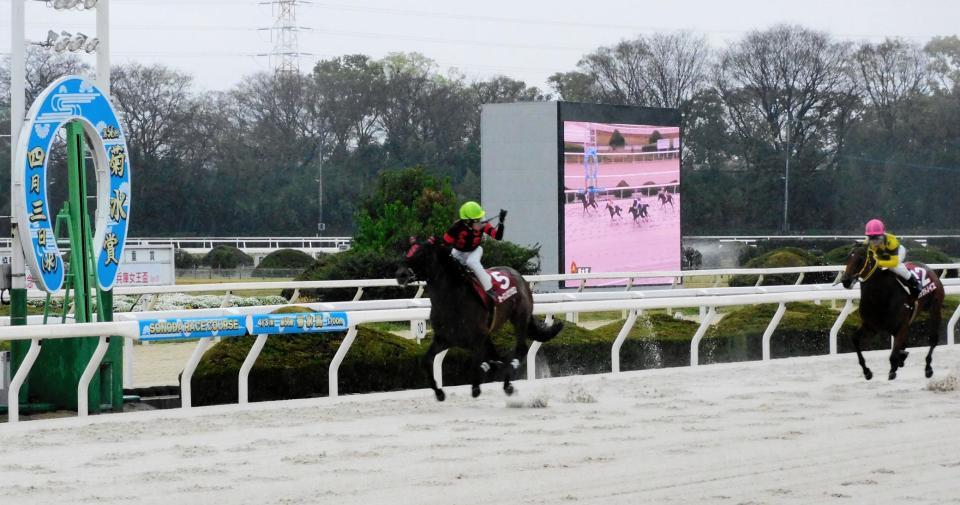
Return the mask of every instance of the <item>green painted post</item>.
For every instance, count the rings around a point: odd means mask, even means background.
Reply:
[[[69,192],[69,216],[68,223],[71,253],[69,273],[75,296],[75,321],[79,323],[92,321],[93,301],[89,293],[97,281],[89,272],[94,266],[94,257],[90,235],[90,216],[86,209],[84,153],[84,134],[82,126],[76,122],[66,124]],[[30,376],[30,402],[50,403],[56,408],[77,409],[76,386],[96,347],[98,339],[94,337],[82,337],[73,339],[47,340]],[[114,338],[98,372],[91,381],[88,400],[91,413],[100,412],[102,403],[114,410],[122,409],[122,355],[119,338]],[[102,314],[103,320],[112,320],[112,302],[101,299]]]
[[[17,289],[10,289],[10,313],[12,326],[27,324],[27,288]],[[26,355],[30,345],[30,341],[13,341],[11,344],[11,378],[19,367]],[[25,382],[22,386],[20,391],[19,400],[21,404],[27,403],[29,388],[29,382]],[[16,250],[11,253],[16,254]]]

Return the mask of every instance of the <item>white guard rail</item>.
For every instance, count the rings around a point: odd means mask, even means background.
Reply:
[[[643,279],[672,279],[668,284],[675,288],[683,279],[694,277],[714,277],[714,288],[724,276],[739,275],[758,275],[755,285],[760,286],[765,276],[792,274],[800,274],[794,284],[801,284],[804,275],[811,273],[829,273],[840,274],[843,266],[812,266],[806,267],[710,269],[702,270],[588,273],[574,274],[546,274],[524,276],[534,289],[536,284],[544,282],[577,282],[579,291],[583,290],[589,280],[607,280],[611,284],[616,284],[628,291],[643,284]],[[175,293],[196,293],[211,292],[224,293],[224,307],[233,292],[240,291],[290,289],[295,290],[290,303],[295,303],[302,289],[356,288],[354,300],[359,300],[362,296],[364,288],[379,287],[399,287],[395,279],[362,279],[356,280],[249,282],[156,286],[135,286],[114,288],[114,294],[139,296]],[[960,269],[960,263],[927,265],[932,269],[940,272],[941,277],[946,270]],[[29,298],[44,298],[46,293],[39,290],[32,290],[27,293]]]
[[[644,310],[684,307],[707,307],[707,312],[691,341],[691,367],[699,364],[699,344],[719,307],[778,303],[779,308],[763,336],[763,360],[769,360],[769,340],[779,321],[786,303],[825,300],[842,300],[846,302],[830,332],[830,354],[837,353],[836,337],[843,321],[852,310],[852,301],[859,298],[859,290],[828,288],[798,291],[689,297],[630,298],[542,302],[535,304],[534,313],[549,316],[560,313],[623,310],[631,312],[611,349],[611,370],[619,373],[619,351],[638,314]],[[94,370],[98,367],[111,336],[141,339],[139,320],[96,323],[0,327],[0,340],[31,340],[31,345],[25,358],[11,382],[8,397],[9,422],[17,422],[19,418],[19,391],[40,352],[42,340],[86,336],[100,336],[100,342],[78,385],[78,415],[87,416],[87,389]],[[347,333],[329,367],[329,396],[338,396],[338,370],[356,335],[356,325],[373,322],[425,320],[429,315],[429,307],[358,310],[346,313]],[[191,408],[191,378],[197,364],[210,343],[211,337],[202,337],[185,367],[182,379],[181,399],[183,408]],[[240,403],[246,403],[248,374],[265,340],[265,335],[260,335],[241,368],[238,394]],[[221,309],[221,316],[245,316],[247,332],[253,333],[252,315],[268,314],[277,306]],[[955,326],[960,316],[959,306],[949,319],[947,345],[955,344]],[[435,361],[434,371],[438,384],[442,384],[441,368],[443,358],[441,353]],[[534,363],[539,346],[535,341],[527,354],[527,363]],[[949,295],[960,294],[960,284],[955,283],[944,287]],[[311,309],[322,311],[325,304],[307,304]],[[534,380],[534,367],[528,366],[528,380]],[[160,321],[178,319],[173,314],[167,313]],[[292,317],[309,316],[302,314],[286,314]]]

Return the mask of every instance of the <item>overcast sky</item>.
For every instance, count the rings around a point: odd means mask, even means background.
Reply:
[[[667,2],[496,0],[473,1],[381,0],[333,0],[299,4],[296,9],[298,25],[307,29],[299,33],[299,50],[310,55],[301,57],[301,69],[308,71],[316,60],[358,52],[378,58],[395,51],[418,52],[438,62],[441,69],[455,67],[471,78],[486,78],[500,73],[543,88],[550,73],[572,70],[583,54],[637,34],[681,30],[705,34],[716,47],[739,38],[751,30],[764,29],[778,23],[796,23],[851,40],[880,40],[889,35],[923,43],[933,36],[959,34],[960,0],[820,0],[786,1],[762,0],[694,0]],[[253,0],[111,0],[112,62],[138,61],[144,63],[161,63],[193,74],[200,89],[228,89],[244,75],[270,69],[269,59],[255,55],[272,52],[273,46],[268,29],[273,23],[272,6]],[[95,15],[91,12],[58,12],[38,1],[27,0],[27,38],[43,41],[48,29],[95,34]],[[0,0],[0,52],[9,53],[10,0]]]

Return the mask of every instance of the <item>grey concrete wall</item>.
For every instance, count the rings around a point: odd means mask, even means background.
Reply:
[[[507,104],[487,104],[483,106],[481,118],[481,198],[484,209],[491,215],[502,208],[509,211],[505,229],[505,239],[526,246],[541,244],[541,273],[559,273],[558,252],[559,175],[558,150],[558,102],[531,102]]]

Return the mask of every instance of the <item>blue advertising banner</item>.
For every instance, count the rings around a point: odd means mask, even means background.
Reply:
[[[180,339],[196,339],[208,337],[234,337],[246,335],[246,316],[226,316],[222,317],[208,317],[144,320],[139,321],[140,341],[154,341]]]
[[[286,334],[343,331],[347,330],[349,325],[347,312],[313,312],[307,313],[252,315],[252,334]]]
[[[97,176],[97,217],[94,246],[98,256],[96,270],[98,285],[106,291],[112,288],[123,253],[129,223],[131,202],[131,177],[127,146],[118,116],[107,97],[91,80],[77,76],[65,76],[51,83],[33,103],[21,131],[14,166],[12,196],[12,210],[20,230],[25,257],[37,286],[49,292],[61,290],[64,280],[64,265],[53,231],[55,212],[48,201],[47,172],[50,150],[59,129],[69,122],[75,121],[82,124],[94,159]]]

